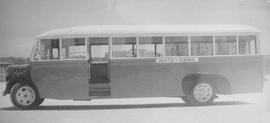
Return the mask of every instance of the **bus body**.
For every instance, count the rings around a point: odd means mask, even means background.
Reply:
[[[86,99],[109,98],[153,97],[187,97],[197,83],[203,81],[209,81],[213,87],[209,90],[218,94],[230,94],[260,92],[263,86],[263,57],[261,54],[260,42],[259,38],[260,32],[258,29],[252,27],[239,25],[150,25],[146,26],[142,25],[127,26],[123,25],[117,25],[111,26],[88,26],[74,27],[54,30],[44,33],[37,37],[37,40],[31,56],[30,73],[31,79],[38,91],[41,98],[64,99]],[[198,86],[202,90],[209,85],[203,84]]]

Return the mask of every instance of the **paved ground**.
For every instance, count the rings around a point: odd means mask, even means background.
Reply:
[[[106,99],[94,100],[89,102],[79,101],[47,100],[42,104],[40,109],[23,111],[14,109],[9,99],[9,95],[4,97],[0,95],[0,123],[13,123],[20,122],[35,123],[60,122],[67,123],[76,122],[107,123],[105,122],[132,123],[152,123],[150,122],[159,123],[171,122],[194,123],[266,123],[270,123],[270,107],[266,107],[270,104],[270,102],[266,96],[270,97],[270,82],[265,82],[265,86],[264,93],[244,94],[225,96],[219,96],[213,105],[209,106],[191,107],[184,104],[181,99],[173,98],[159,98],[113,99]],[[0,83],[0,90],[2,91],[5,87],[4,83]]]

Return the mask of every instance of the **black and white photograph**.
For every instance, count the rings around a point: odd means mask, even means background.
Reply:
[[[235,123],[270,123],[270,0],[0,0],[0,123],[124,123]]]

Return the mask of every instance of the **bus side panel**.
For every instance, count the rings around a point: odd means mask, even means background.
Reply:
[[[44,98],[63,99],[85,99],[89,97],[88,92],[88,86],[89,88],[88,79],[88,62],[85,60],[80,60],[82,61],[76,60],[70,60],[65,61],[44,61],[32,62],[31,65],[31,77],[33,81],[37,87],[40,93],[40,96]]]
[[[133,59],[111,60],[110,69],[111,87],[111,91],[112,97],[151,97],[174,96],[184,96],[181,83],[182,79],[188,74],[194,73],[211,74],[216,74],[225,78],[229,81],[230,89],[232,94],[237,93],[245,93],[258,92],[262,90],[263,80],[263,60],[262,56],[220,56],[216,57],[199,57],[199,62],[179,63],[156,63],[154,59]]]

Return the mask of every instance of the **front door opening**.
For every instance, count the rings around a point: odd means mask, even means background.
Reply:
[[[90,45],[89,43],[90,66],[90,75],[89,73],[90,79],[89,81],[90,85],[90,96],[109,96],[110,94],[110,88],[109,81],[110,83],[109,74],[109,50],[108,42],[109,38],[105,37],[93,37],[89,39]]]

